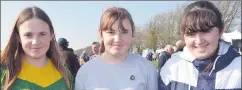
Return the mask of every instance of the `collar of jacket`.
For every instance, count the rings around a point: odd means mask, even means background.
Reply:
[[[213,67],[214,70],[218,71],[224,68],[230,64],[236,56],[237,57],[241,55],[232,47],[232,46],[228,44],[223,41],[220,41],[219,44],[219,49],[218,54],[215,60]],[[192,62],[197,59],[196,58],[196,57],[191,54],[188,50],[187,47],[184,47],[183,53],[182,51],[179,55],[182,59],[183,59],[187,61]]]

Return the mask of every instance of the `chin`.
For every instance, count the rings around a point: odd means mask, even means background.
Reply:
[[[112,52],[111,54],[115,56],[117,56],[121,54],[117,52],[116,52]]]
[[[197,55],[196,57],[199,59],[205,59],[210,57],[210,55],[205,54],[203,55]]]
[[[115,52],[111,52],[111,54],[115,56],[119,56],[123,54],[122,52],[116,51]]]
[[[38,59],[43,58],[44,55],[30,55],[28,56],[34,59]]]

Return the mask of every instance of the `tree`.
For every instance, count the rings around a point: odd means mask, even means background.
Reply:
[[[158,43],[159,33],[160,33],[159,30],[159,26],[157,22],[156,21],[155,19],[154,22],[150,21],[150,23],[148,27],[147,42],[147,48],[153,49],[155,52],[158,47],[157,44]]]
[[[174,10],[171,10],[168,12],[161,13],[153,16],[153,18],[152,18],[147,26],[148,27],[147,40],[147,47],[155,50],[158,48],[162,48],[166,45],[171,44],[169,45],[174,45],[175,42],[180,39],[179,26],[180,28],[180,20],[183,13],[188,4],[189,3],[187,3],[180,6],[176,6],[178,7]],[[239,28],[236,28],[237,25],[241,25],[241,22],[237,22],[241,19],[241,1],[212,1],[221,12],[223,17],[222,18],[222,19],[225,24],[225,27],[227,33]]]
[[[144,40],[145,36],[142,29],[143,28],[137,27],[136,28],[132,42],[130,47],[130,51],[136,51],[140,56],[142,52],[142,51],[145,47],[145,43]]]
[[[185,5],[181,6],[176,6],[178,7],[174,10],[171,10],[168,12],[161,13],[154,16],[152,20],[149,22],[148,27],[148,38],[147,36],[148,46],[149,48],[153,48],[155,51],[158,48],[162,48],[169,44],[172,45],[178,40],[180,36],[179,31],[180,20],[182,13],[182,12],[185,8]]]
[[[226,32],[231,32],[235,30],[237,29],[235,28],[237,25],[241,25],[240,22],[235,22],[241,20],[241,1],[212,1],[217,7],[219,9],[223,16],[222,19],[225,25]]]

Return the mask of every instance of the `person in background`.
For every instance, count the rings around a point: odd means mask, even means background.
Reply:
[[[183,51],[184,46],[185,48],[185,44],[184,40],[179,40],[176,42],[176,45],[177,49],[176,47],[175,52],[182,51]]]
[[[87,50],[83,50],[83,51],[79,59],[80,64],[83,65],[87,62],[89,61],[89,57],[86,51]]]
[[[94,58],[99,55],[99,53],[100,43],[98,42],[93,42],[92,45],[92,52],[93,54],[90,58],[90,60]]]
[[[147,60],[152,61],[153,53],[151,52],[149,52],[146,57]]]
[[[158,74],[159,72],[159,71],[161,68],[171,56],[174,52],[174,50],[172,46],[170,45],[165,45],[167,46],[163,49],[166,51],[161,52],[159,57],[158,64]]]
[[[166,45],[166,47],[165,47],[163,52],[161,52],[158,60],[158,74],[157,72],[158,76],[159,76],[161,68],[162,68],[169,58],[171,58],[171,56],[174,52],[174,50],[172,46],[170,45]],[[158,77],[158,83],[161,83],[162,82],[160,77]]]
[[[59,37],[58,42],[60,53],[62,57],[63,59],[64,57],[64,61],[63,61],[65,66],[68,67],[68,68],[70,71],[74,79],[76,75],[76,74],[80,67],[80,65],[77,57],[74,53],[69,50],[68,45],[69,47],[69,42],[64,38],[60,38]]]

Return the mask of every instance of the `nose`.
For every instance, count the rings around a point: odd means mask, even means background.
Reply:
[[[116,33],[114,37],[114,41],[117,42],[123,41],[122,40],[122,32],[120,31]]]
[[[40,38],[36,36],[32,39],[32,44],[35,45],[41,44],[40,43]]]
[[[195,39],[195,43],[198,45],[202,44],[204,41],[204,35],[201,33],[197,33]]]

